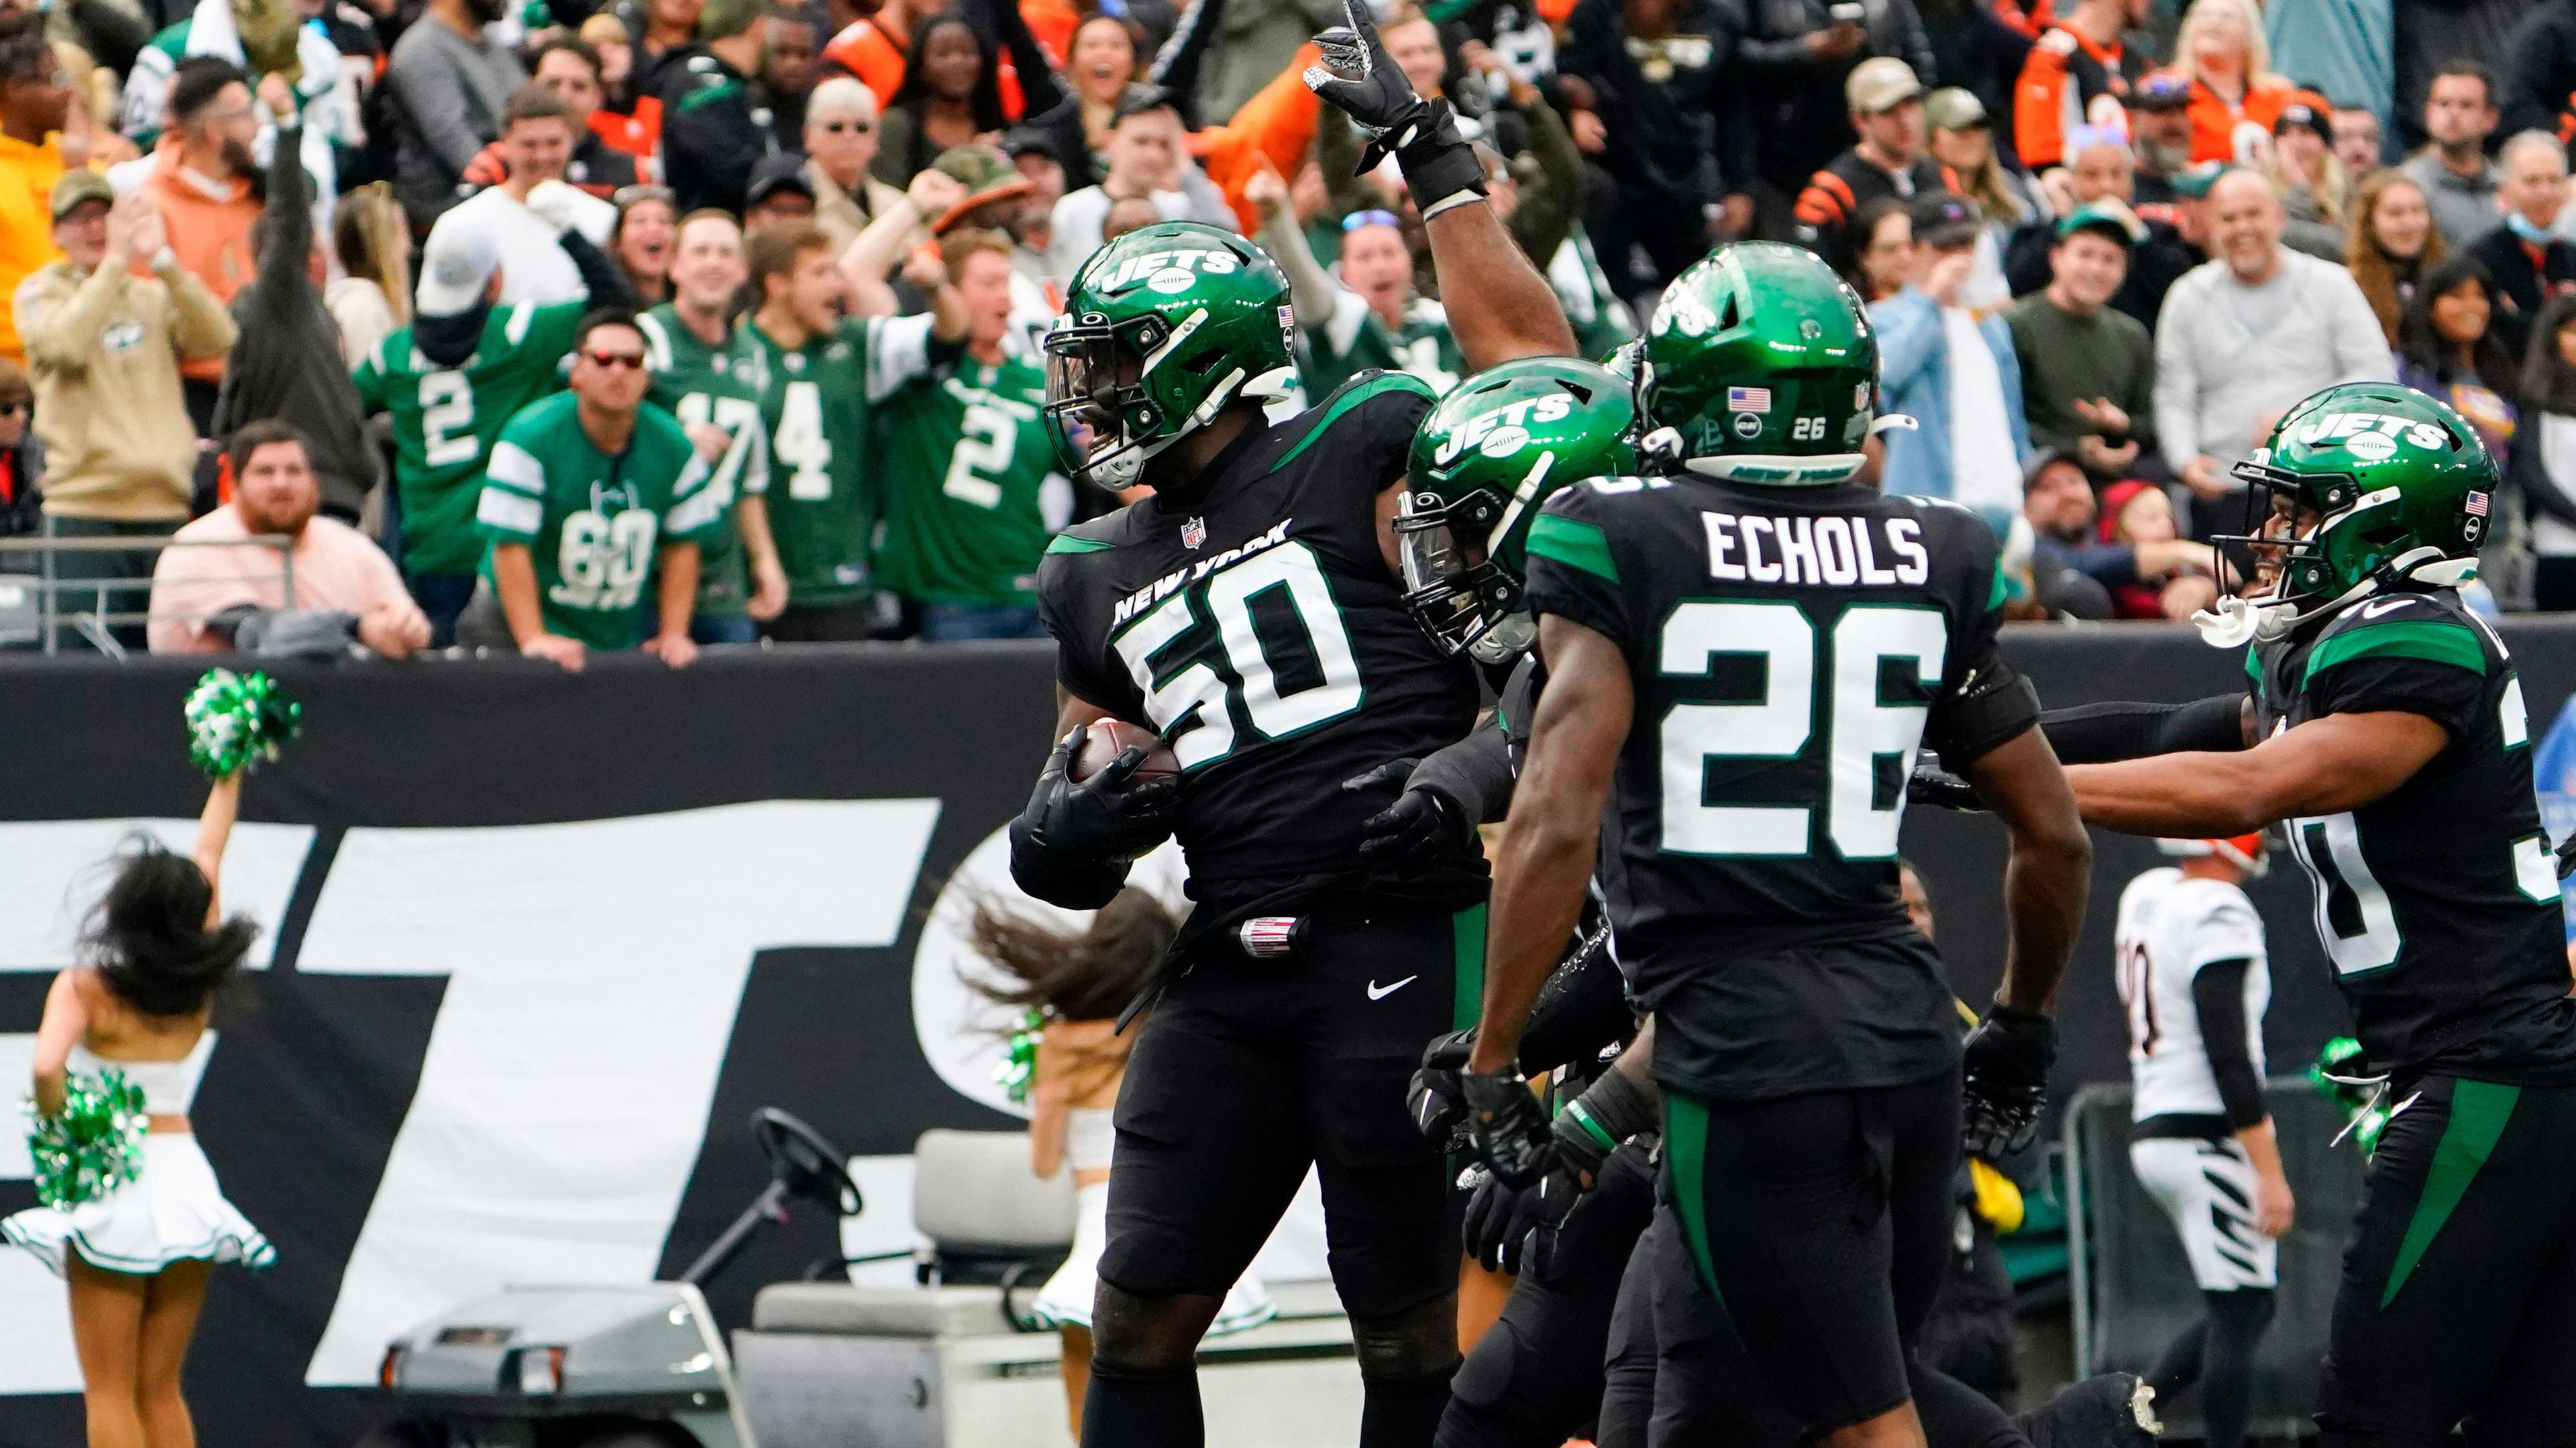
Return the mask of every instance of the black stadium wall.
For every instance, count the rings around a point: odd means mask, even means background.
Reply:
[[[718,651],[678,674],[642,658],[596,658],[581,676],[513,660],[277,670],[305,711],[305,737],[250,783],[226,890],[270,927],[250,983],[226,1009],[193,1117],[229,1195],[278,1247],[274,1271],[219,1273],[187,1377],[206,1442],[345,1446],[374,1422],[373,1366],[386,1338],[454,1299],[512,1281],[676,1275],[765,1180],[743,1122],[761,1104],[788,1107],[856,1157],[900,1157],[923,1128],[1016,1126],[934,1065],[916,1023],[916,958],[938,889],[1024,802],[1052,723],[1051,650],[1040,644]],[[124,822],[192,818],[204,787],[186,763],[179,704],[203,663],[60,659],[0,665],[0,867],[15,875],[0,905],[0,1063],[18,1073],[49,982]],[[2052,706],[2114,698],[2187,699],[2242,686],[2241,662],[2177,628],[2067,629],[2012,629],[2005,647]],[[81,1441],[57,1288],[25,1259],[0,1265],[0,1448]],[[1906,845],[1932,885],[1942,945],[1963,997],[1986,999],[1999,968],[2001,832],[1989,820],[1913,810]],[[2159,860],[2150,842],[2101,835],[2086,932],[2062,999],[2061,1093],[2125,1072],[2123,1029],[2108,969],[2111,904],[2125,880]],[[2251,886],[2270,928],[2276,996],[2265,1033],[2276,1070],[2293,1069],[2346,1024],[2295,867]],[[745,1320],[751,1291],[840,1250],[832,1225],[806,1214],[762,1238],[709,1292],[727,1323]],[[2576,685],[2576,623],[2507,626],[2537,737]],[[0,1215],[33,1204],[23,1162],[0,1144]],[[594,1200],[599,1222],[551,1220],[544,1204]]]

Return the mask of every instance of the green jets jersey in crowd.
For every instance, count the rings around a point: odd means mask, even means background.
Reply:
[[[782,347],[753,320],[742,328],[760,368],[762,417],[768,433],[771,483],[765,497],[771,530],[788,580],[792,607],[830,606],[855,602],[870,592],[869,543],[877,512],[876,480],[866,452],[874,407],[930,365],[932,318],[924,315],[851,319],[795,348]]]
[[[1301,331],[1306,350],[1305,387],[1310,399],[1325,396],[1353,376],[1370,369],[1407,372],[1427,382],[1435,394],[1445,394],[1468,373],[1441,303],[1417,296],[1405,305],[1402,326],[1389,328],[1356,292],[1337,292],[1333,315],[1320,327]]]
[[[970,359],[905,386],[883,405],[886,443],[884,525],[876,558],[876,583],[920,602],[978,605],[1035,604],[1035,569],[1053,532],[1070,514],[1070,486],[1055,472],[1054,448],[1041,416],[1047,387],[1040,367],[1008,354],[997,366]]]
[[[602,453],[581,426],[577,397],[567,391],[535,403],[508,421],[493,449],[476,516],[487,544],[524,543],[532,553],[545,628],[598,649],[633,649],[644,637],[661,544],[699,541],[722,519],[727,500],[675,417],[650,403],[640,407],[627,447],[614,457]]]
[[[475,525],[485,463],[503,426],[528,404],[562,386],[563,366],[588,302],[571,301],[546,305],[528,302],[493,309],[475,352],[458,368],[439,368],[417,349],[409,326],[387,335],[354,372],[354,382],[366,413],[391,413],[405,569],[416,574],[465,574],[475,571],[484,545]]]
[[[686,428],[709,423],[726,431],[733,441],[714,468],[713,482],[729,498],[722,517],[701,542],[701,575],[697,614],[708,617],[738,617],[745,613],[749,592],[744,544],[733,514],[733,500],[766,492],[768,443],[762,421],[760,360],[743,323],[733,324],[722,344],[709,346],[684,323],[671,303],[662,304],[638,317],[653,377],[649,401],[675,415]]]

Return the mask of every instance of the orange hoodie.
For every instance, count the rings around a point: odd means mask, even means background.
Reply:
[[[2279,76],[2267,76],[2248,83],[2241,106],[2232,108],[2204,82],[2193,80],[2189,110],[2192,126],[2191,160],[2196,164],[2209,161],[2235,162],[2235,129],[2242,122],[2253,122],[2269,135],[2283,108],[2299,94],[2295,86]]]
[[[165,135],[142,191],[152,199],[164,218],[167,240],[182,267],[198,278],[217,299],[226,304],[256,276],[249,236],[263,209],[246,179],[233,178],[219,186],[181,166],[176,138]],[[218,384],[224,373],[223,357],[186,360],[181,371],[188,379]],[[313,254],[312,279],[318,288],[328,280],[319,250]]]

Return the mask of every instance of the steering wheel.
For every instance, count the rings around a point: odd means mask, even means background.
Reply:
[[[790,1113],[775,1107],[762,1107],[754,1113],[751,1124],[753,1135],[768,1163],[774,1181],[786,1187],[794,1195],[834,1207],[844,1217],[858,1216],[864,1208],[861,1192],[846,1170],[845,1157],[813,1128]]]

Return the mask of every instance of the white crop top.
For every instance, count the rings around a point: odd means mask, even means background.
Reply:
[[[67,1071],[76,1074],[99,1074],[113,1069],[143,1093],[146,1112],[156,1115],[185,1114],[214,1044],[217,1034],[209,1029],[183,1059],[163,1061],[136,1061],[102,1058],[83,1045],[74,1045],[67,1059]]]

